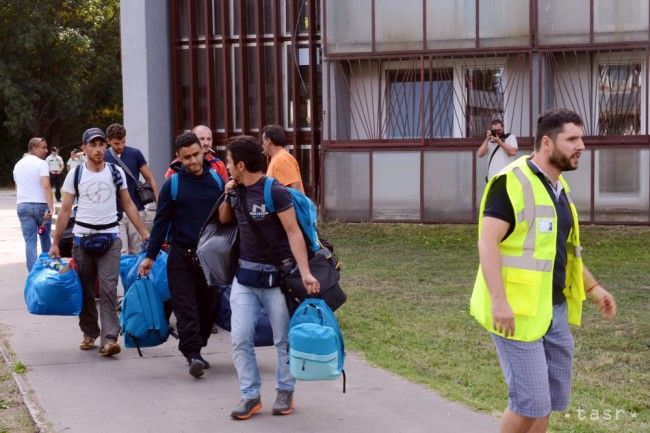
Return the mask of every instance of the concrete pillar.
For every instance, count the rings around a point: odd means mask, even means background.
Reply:
[[[124,122],[127,132],[127,145],[140,149],[144,155],[159,185],[164,181],[164,174],[171,159],[173,145],[170,41],[169,2],[161,0],[122,0],[120,4],[121,45]]]

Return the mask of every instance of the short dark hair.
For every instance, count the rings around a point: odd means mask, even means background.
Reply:
[[[558,108],[552,108],[540,114],[537,121],[536,133],[534,147],[537,152],[541,147],[543,137],[547,136],[554,141],[559,133],[564,130],[564,125],[568,123],[572,123],[578,126],[583,126],[583,120],[578,114],[571,110]]]
[[[254,137],[246,135],[242,135],[240,136],[232,137],[227,142],[227,149],[230,153],[232,159],[234,163],[244,162],[246,170],[253,173],[263,171],[265,163],[265,158],[262,147],[258,140]]]
[[[275,124],[270,124],[263,127],[263,134],[275,144],[275,145],[284,147],[286,144],[286,138],[284,129],[282,126]]]
[[[183,132],[176,137],[175,144],[175,149],[177,153],[181,148],[189,147],[194,144],[198,144],[200,147],[200,142],[198,138],[194,133],[190,132]]]
[[[499,119],[493,119],[491,123],[491,126],[493,126],[497,124],[500,124],[503,129],[504,125],[503,122]]]
[[[30,139],[28,143],[28,151],[30,152],[45,139],[41,137],[34,137]]]
[[[114,124],[109,125],[106,130],[106,135],[107,139],[116,139],[120,140],[124,138],[126,135],[126,130],[124,126],[118,123],[114,123]]]
[[[51,152],[58,152],[58,148],[53,146],[53,147],[50,148]]]

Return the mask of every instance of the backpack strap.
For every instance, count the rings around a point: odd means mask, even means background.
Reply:
[[[264,187],[264,199],[265,205],[267,210],[272,213],[276,211],[274,204],[272,196],[272,189],[273,183],[275,179],[270,176],[265,176]]]
[[[178,192],[178,173],[176,172],[171,176],[170,181],[170,189],[171,197],[172,201],[176,201],[177,196]]]
[[[170,192],[172,201],[176,200],[178,193],[178,183],[179,185],[178,177],[178,173],[174,173],[171,177]],[[223,191],[225,187],[223,180],[214,169],[210,168],[209,172],[212,177],[217,184],[220,190]]]
[[[118,226],[124,214],[119,209],[119,198],[118,194],[120,188],[124,182],[121,175],[114,164],[106,162],[111,172],[113,182],[116,188],[116,198],[117,220],[113,223],[102,225],[97,225],[86,223],[79,221],[75,221],[75,223],[82,227],[89,228],[95,230],[102,230]],[[83,168],[86,163],[83,163],[76,166],[74,171],[73,184],[75,190],[75,194],[78,199],[79,195],[79,185]]]
[[[75,196],[78,197],[79,195],[79,184],[81,176],[81,173],[85,164],[86,163],[78,164],[76,168],[75,166],[75,171],[73,179],[73,183],[75,192]]]

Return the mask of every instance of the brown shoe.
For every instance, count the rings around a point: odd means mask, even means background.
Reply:
[[[94,348],[95,346],[95,340],[97,339],[86,335],[85,334],[82,341],[80,344],[80,349],[83,350],[90,350]]]
[[[107,357],[115,355],[121,352],[121,348],[119,344],[117,342],[108,340],[104,345],[99,351],[99,353],[103,356]]]

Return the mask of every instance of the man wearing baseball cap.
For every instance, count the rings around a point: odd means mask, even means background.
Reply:
[[[101,336],[99,353],[103,356],[112,356],[122,351],[117,341],[120,330],[117,313],[117,286],[121,246],[121,242],[118,236],[118,225],[122,215],[118,211],[117,200],[119,199],[122,208],[135,227],[144,242],[148,239],[149,235],[128,192],[125,174],[121,168],[104,161],[104,155],[107,145],[106,137],[100,128],[91,128],[82,133],[83,149],[87,157],[87,161],[68,173],[63,185],[63,202],[58,218],[52,246],[49,253],[51,257],[60,257],[58,245],[70,217],[75,198],[78,200],[75,222],[73,229],[74,238],[73,257],[76,262],[83,289],[83,307],[78,321],[84,335],[79,349],[88,350],[93,349],[95,340]],[[99,283],[99,314],[101,321],[101,330],[98,321],[94,289],[96,278]]]

